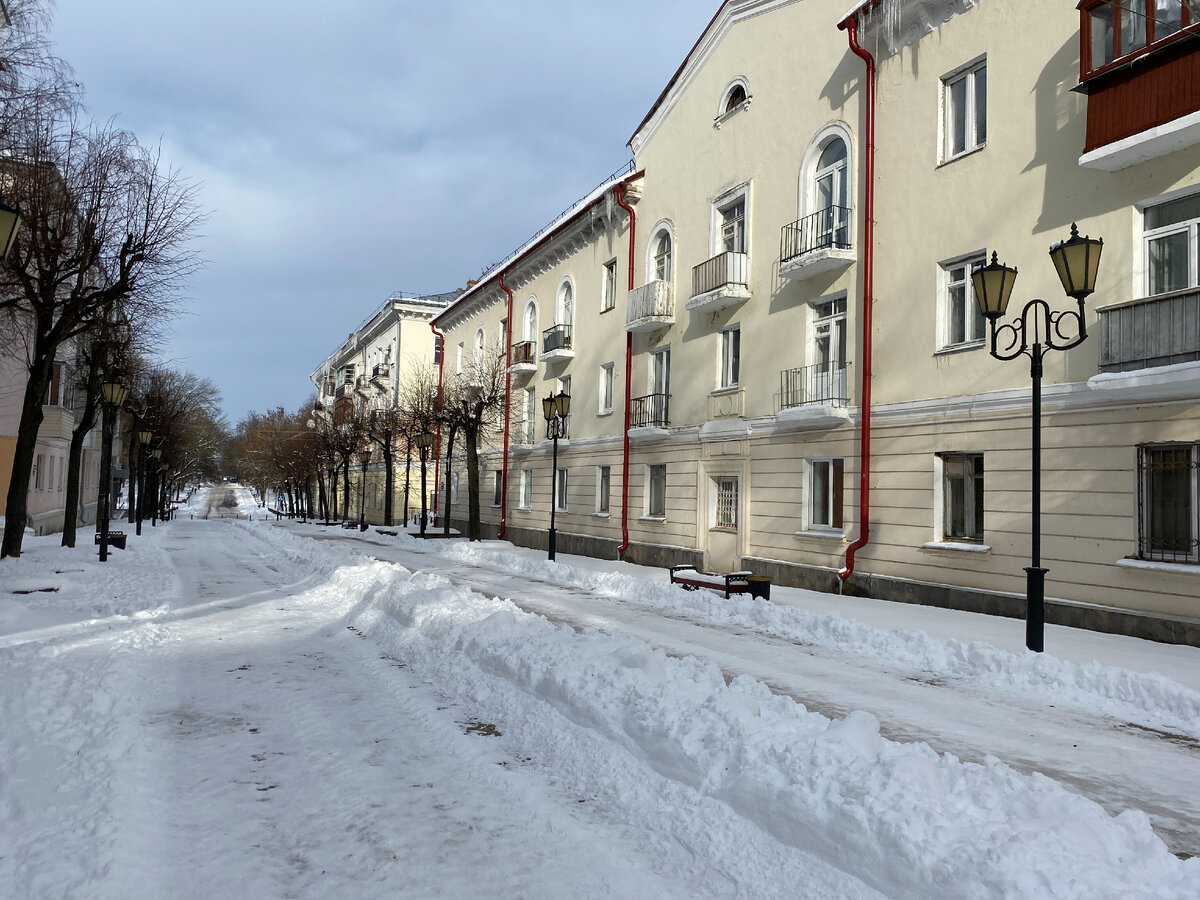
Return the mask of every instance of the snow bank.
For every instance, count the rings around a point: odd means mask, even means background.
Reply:
[[[814,854],[892,896],[917,898],[1020,897],[1200,897],[1200,860],[1180,861],[1170,854],[1141,811],[1109,816],[1100,806],[1039,775],[1023,775],[992,759],[981,765],[938,754],[923,744],[901,744],[880,737],[878,720],[865,712],[832,721],[744,676],[726,683],[715,665],[692,658],[671,658],[639,641],[556,626],[505,601],[492,601],[430,575],[415,575],[385,563],[366,563],[333,573],[339,590],[368,598],[400,627],[376,626],[376,636],[394,641],[403,658],[449,690],[473,691],[472,679],[499,680],[551,708],[565,721],[603,734],[628,756],[631,780],[653,774],[725,803],[782,843]]]

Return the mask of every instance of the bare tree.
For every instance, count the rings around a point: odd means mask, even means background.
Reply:
[[[494,432],[498,418],[503,412],[505,401],[505,357],[486,354],[475,358],[443,388],[440,419],[450,432],[461,431],[465,447],[468,484],[468,540],[481,541],[479,460],[478,456],[481,442]],[[449,509],[450,486],[448,474],[446,488],[447,514]]]
[[[0,160],[0,179],[6,198],[22,210],[24,219],[5,266],[0,267],[0,308],[13,317],[14,330],[21,335],[28,372],[6,507],[6,521],[0,557],[20,555],[28,491],[44,397],[60,347],[76,336],[105,327],[120,315],[137,327],[148,327],[173,309],[178,291],[199,263],[192,239],[201,220],[195,187],[162,162],[159,153],[141,147],[132,134],[111,125],[82,125],[78,111],[48,104],[31,110],[27,119],[8,122],[5,137],[11,155]]]
[[[397,405],[399,413],[400,437],[404,439],[406,456],[404,493],[405,501],[404,516],[406,523],[410,517],[408,506],[410,492],[410,480],[413,452],[416,436],[421,433],[435,431],[440,421],[441,401],[436,370],[427,365],[414,362],[399,381]]]

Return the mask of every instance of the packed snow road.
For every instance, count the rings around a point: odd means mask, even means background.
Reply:
[[[928,631],[899,629],[882,606],[869,608],[875,624],[803,610],[802,591],[768,604],[684,594],[634,566],[568,558],[555,565],[509,546],[417,541],[285,523],[181,519],[147,532],[106,564],[43,542],[0,568],[0,893],[15,897],[620,897],[1192,897],[1200,895],[1200,861],[1171,855],[1195,837],[1195,740],[1200,737],[1200,702],[1191,647],[1146,653],[1141,642],[1104,644],[1110,666],[1091,663],[1086,640],[1054,659],[1005,649],[1007,638],[965,645],[951,635],[964,624],[913,608],[903,613]],[[1153,808],[1164,843],[1140,809]]]

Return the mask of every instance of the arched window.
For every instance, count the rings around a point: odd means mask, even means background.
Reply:
[[[524,324],[523,337],[525,341],[536,342],[538,337],[538,316],[536,299],[531,297],[527,303]]]
[[[482,364],[484,357],[484,349],[486,345],[485,334],[484,330],[481,326],[476,333],[474,343],[474,360],[477,365]]]
[[[816,136],[807,153],[801,183],[801,198],[802,214],[806,220],[806,242],[813,245],[807,249],[834,248],[848,249],[851,245],[852,233],[851,206],[852,202],[850,152],[850,135],[843,126],[835,124],[824,129]]]
[[[673,282],[673,242],[670,232],[664,229],[657,234],[653,242],[653,262],[654,280],[669,282]]]
[[[740,83],[734,85],[729,91],[726,98],[724,108],[724,113],[729,113],[733,111],[740,105],[746,101],[747,95],[745,87]]]
[[[574,302],[572,282],[568,279],[564,279],[558,290],[557,315],[557,324],[569,326],[573,325]]]

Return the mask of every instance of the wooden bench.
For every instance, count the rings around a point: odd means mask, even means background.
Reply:
[[[691,565],[677,565],[670,568],[670,580],[672,584],[679,584],[686,590],[696,590],[702,588],[722,592],[727,600],[733,594],[750,592],[750,579],[752,572],[742,571],[725,574],[700,573]]]
[[[114,547],[122,550],[126,549],[126,534],[121,531],[111,531],[108,533],[107,544],[110,547]],[[101,534],[97,532],[94,538],[94,544],[98,546],[101,542]]]

